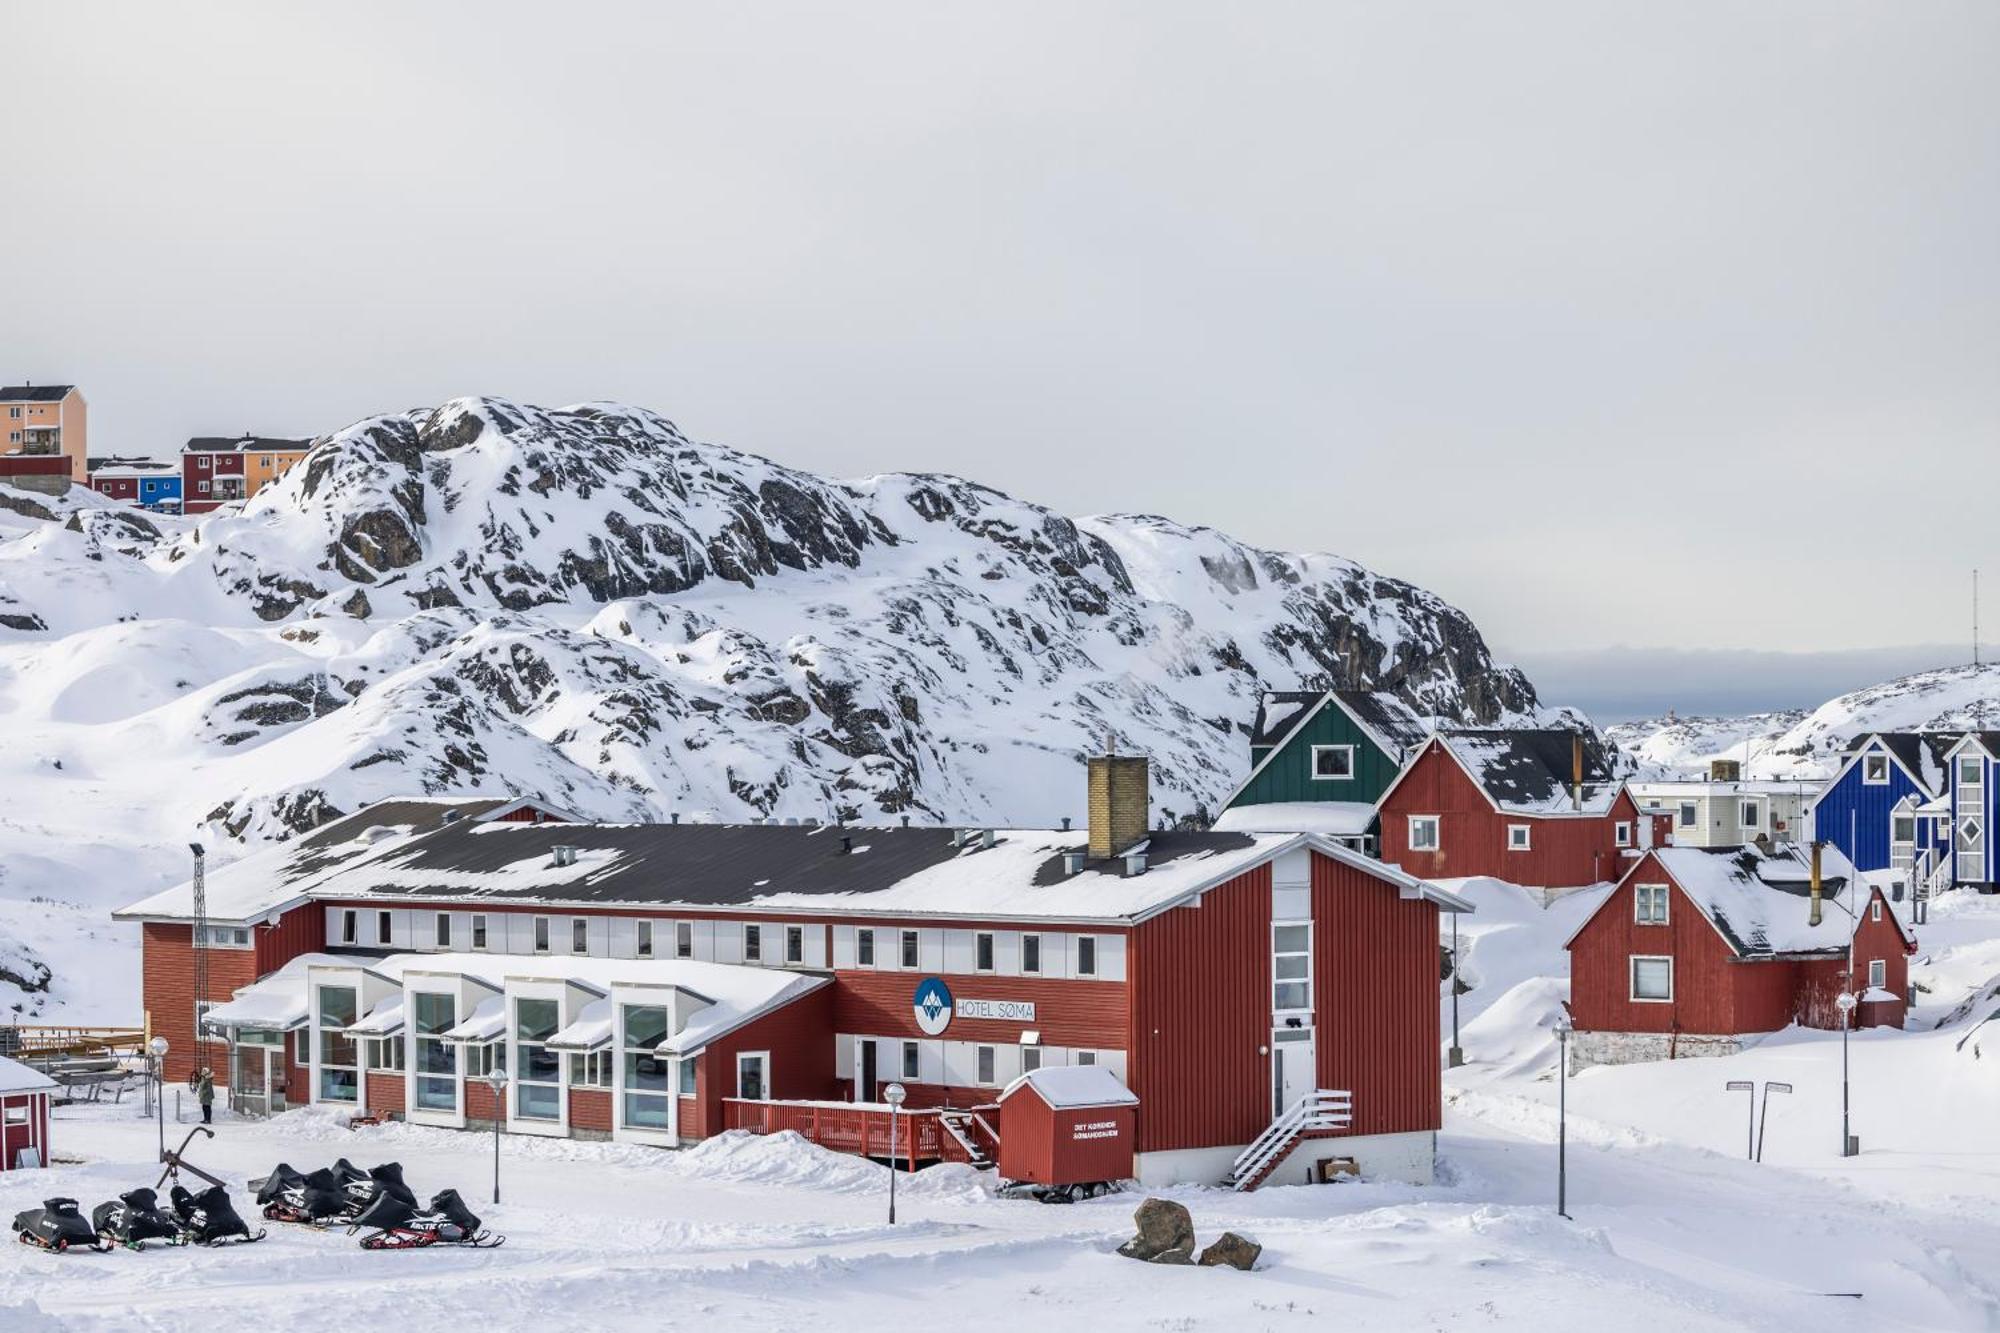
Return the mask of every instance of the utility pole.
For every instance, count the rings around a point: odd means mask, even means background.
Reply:
[[[189,843],[193,858],[192,894],[193,899],[192,960],[194,992],[194,1027],[195,1049],[191,1054],[197,1070],[201,1067],[201,1052],[203,1005],[208,999],[208,921],[205,896],[205,849],[200,842]]]
[[[1461,1067],[1465,1060],[1460,1042],[1459,1025],[1460,957],[1458,935],[1457,912],[1451,914],[1452,943],[1451,948],[1451,991],[1452,1039],[1448,1054],[1448,1065],[1452,1068]]]

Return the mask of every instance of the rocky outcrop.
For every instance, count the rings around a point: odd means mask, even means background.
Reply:
[[[1125,1257],[1156,1263],[1187,1264],[1192,1262],[1195,1238],[1191,1215],[1185,1206],[1170,1200],[1147,1198],[1134,1213],[1136,1234],[1118,1248],[1117,1253]]]
[[[1217,1240],[1203,1250],[1196,1261],[1198,1265],[1208,1267],[1228,1266],[1243,1271],[1253,1271],[1262,1252],[1260,1244],[1233,1231],[1225,1231]]]

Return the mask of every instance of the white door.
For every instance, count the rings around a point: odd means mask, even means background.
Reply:
[[[1274,1117],[1280,1115],[1316,1089],[1316,1044],[1312,1029],[1280,1029],[1273,1035],[1273,1067]]]

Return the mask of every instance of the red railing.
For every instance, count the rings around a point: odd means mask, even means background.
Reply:
[[[811,1102],[760,1101],[724,1098],[724,1128],[763,1134],[791,1131],[820,1146],[833,1150],[885,1160],[890,1160],[891,1110],[885,1105]],[[913,1170],[920,1162],[972,1160],[958,1140],[941,1125],[937,1107],[904,1111],[896,1115],[894,1163]],[[990,1157],[997,1157],[998,1143],[988,1120],[978,1123],[972,1142]],[[997,1116],[997,1107],[982,1107],[979,1112],[988,1117]]]

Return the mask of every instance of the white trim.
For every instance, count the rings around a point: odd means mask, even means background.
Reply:
[[[1672,1004],[1674,997],[1674,959],[1672,955],[1635,955],[1628,955],[1628,1001],[1634,1003],[1653,1003]],[[1666,996],[1662,997],[1645,997],[1637,994],[1637,965],[1641,962],[1660,962],[1666,964],[1667,974]]]
[[[1877,958],[1868,961],[1868,985],[1872,988],[1886,988],[1886,959]]]
[[[1633,821],[1615,821],[1613,826],[1614,836],[1614,847],[1619,848],[1630,848],[1633,844]]]
[[[1671,908],[1671,886],[1666,883],[1647,883],[1634,884],[1633,905],[1633,924],[1647,926],[1662,926],[1670,924]],[[1642,914],[1640,909],[1645,891],[1660,890],[1660,902],[1661,912],[1657,919]]]
[[[1309,780],[1316,782],[1351,782],[1356,780],[1358,775],[1357,763],[1355,753],[1357,747],[1352,744],[1317,744],[1309,746]],[[1347,772],[1343,774],[1324,775],[1319,772],[1319,756],[1323,753],[1345,752]]]
[[[772,1101],[772,1069],[771,1052],[767,1050],[737,1052],[735,1059],[734,1095],[737,1099],[752,1100],[743,1094],[743,1069],[745,1060],[755,1059],[762,1061],[763,1083],[763,1096],[753,1100]]]
[[[1864,785],[1889,785],[1890,765],[1895,759],[1885,748],[1880,750],[1867,750],[1862,753],[1862,780]],[[1881,772],[1879,777],[1871,775],[1871,767],[1876,761],[1880,764]]]
[[[1507,827],[1507,851],[1532,851],[1532,825],[1525,823],[1509,823]],[[1517,843],[1516,834],[1521,835]]]
[[[1284,739],[1271,747],[1271,752],[1253,767],[1242,783],[1221,802],[1218,809],[1224,811],[1232,808],[1235,802],[1263,772],[1313,720],[1330,700],[1384,757],[1399,764],[1407,763],[1403,747],[1388,745],[1383,737],[1338,699],[1335,690],[1323,691],[1318,701],[1309,706],[1306,713],[1286,734]],[[1424,745],[1418,744],[1411,753],[1420,752]]]
[[[1271,924],[1269,939],[1271,966],[1271,1005],[1275,1026],[1282,1027],[1284,1018],[1289,1015],[1303,1015],[1309,1027],[1317,1002],[1314,954],[1313,922],[1310,918],[1274,920]],[[1306,944],[1303,953],[1306,963],[1305,978],[1278,978],[1276,964],[1281,952],[1276,948],[1278,930],[1295,928],[1306,931]],[[1278,1006],[1277,991],[1281,985],[1305,985],[1307,1004],[1303,1006]],[[1301,951],[1285,950],[1284,957],[1298,956]]]
[[[1437,852],[1441,850],[1441,816],[1433,814],[1407,816],[1408,824],[1406,835],[1407,849],[1412,852]],[[1420,824],[1430,825],[1430,837],[1427,844],[1420,846],[1417,839],[1417,829]]]

